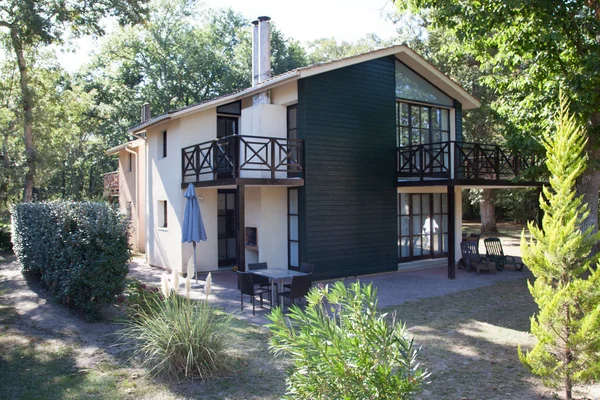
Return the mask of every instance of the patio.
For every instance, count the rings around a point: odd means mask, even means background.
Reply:
[[[353,282],[357,279],[365,283],[372,283],[378,289],[379,308],[385,308],[400,305],[407,302],[428,298],[442,296],[496,284],[500,282],[516,280],[533,276],[526,268],[521,272],[508,268],[494,275],[483,273],[478,276],[473,272],[467,272],[463,269],[456,269],[456,279],[450,281],[447,277],[447,265],[441,265],[433,267],[420,269],[398,271],[373,275],[366,275],[358,277],[349,277],[341,280],[347,284]],[[212,290],[209,300],[213,302],[228,312],[251,323],[264,325],[269,322],[264,317],[269,311],[269,302],[265,301],[265,308],[257,307],[254,317],[246,297],[244,301],[245,307],[244,311],[240,311],[240,293],[237,287],[237,274],[232,271],[212,272]],[[143,258],[134,258],[131,264],[129,276],[149,284],[160,286],[160,281],[163,270],[158,268],[151,267],[145,263]],[[204,290],[200,289],[192,289],[191,298],[204,299]],[[518,251],[504,238],[506,253],[518,255]],[[336,280],[313,282],[313,285],[332,283]],[[203,282],[206,278],[207,273],[199,273],[199,280]],[[183,283],[180,287],[180,294],[184,293]]]

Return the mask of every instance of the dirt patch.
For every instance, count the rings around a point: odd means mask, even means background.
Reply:
[[[0,308],[0,318],[5,315],[6,320],[1,322],[5,325],[5,334],[18,334],[24,337],[34,337],[38,340],[55,347],[68,346],[75,348],[73,356],[76,360],[76,365],[81,368],[88,368],[92,365],[103,361],[107,349],[115,354],[117,349],[112,347],[116,338],[115,333],[119,326],[110,322],[119,316],[119,312],[116,308],[112,309],[107,309],[106,316],[109,322],[91,323],[87,323],[72,310],[67,309],[55,303],[48,291],[43,288],[39,281],[32,279],[25,279],[21,273],[20,266],[14,255],[0,255],[0,298],[5,309],[4,314]]]

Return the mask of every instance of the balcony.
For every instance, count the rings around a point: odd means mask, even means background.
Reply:
[[[304,185],[303,152],[303,140],[281,138],[234,135],[193,145],[182,149],[182,189],[190,183],[197,187],[207,187],[241,185],[267,185],[300,186]]]
[[[104,192],[103,190],[104,197],[108,197],[108,198],[119,195],[119,178],[118,171],[113,171],[115,172],[110,172],[103,175],[103,184]]]
[[[526,155],[499,145],[461,142],[449,141],[451,142],[432,143],[399,147],[397,151],[397,176],[399,180],[408,181],[418,181],[451,180],[459,184],[476,184],[538,185],[542,183],[530,178],[533,172],[540,172],[544,160],[534,154]],[[453,170],[449,167],[453,165]]]

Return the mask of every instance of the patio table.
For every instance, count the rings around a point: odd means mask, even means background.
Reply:
[[[277,295],[274,284],[277,279],[278,285],[282,289],[284,279],[292,278],[295,276],[303,276],[308,274],[302,272],[286,269],[259,269],[257,270],[253,270],[247,271],[252,274],[269,278],[271,283],[271,308],[273,308],[273,304],[275,304]],[[281,299],[281,306],[283,310],[283,296]]]

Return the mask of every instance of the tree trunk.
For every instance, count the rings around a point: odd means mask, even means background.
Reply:
[[[493,189],[482,189],[482,196],[480,202],[481,229],[481,234],[490,233],[497,233],[498,231],[496,223],[495,207],[492,201],[493,195]]]
[[[598,207],[600,184],[600,166],[597,164],[600,159],[600,150],[597,145],[598,143],[597,138],[600,133],[600,111],[592,114],[589,121],[588,150],[588,166],[577,182],[576,189],[578,195],[583,195],[583,202],[587,204],[590,212],[588,216],[584,221],[582,225],[582,230],[592,227],[594,232],[598,232]],[[593,249],[594,253],[600,252],[600,243],[597,243]]]
[[[21,103],[23,108],[24,126],[24,133],[23,138],[25,146],[25,161],[27,170],[25,175],[25,179],[23,197],[23,202],[29,202],[32,200],[36,174],[36,160],[35,143],[33,135],[33,103],[32,94],[29,85],[29,80],[28,71],[24,54],[22,42],[15,27],[10,27],[12,45],[16,55],[20,75],[21,97]]]

